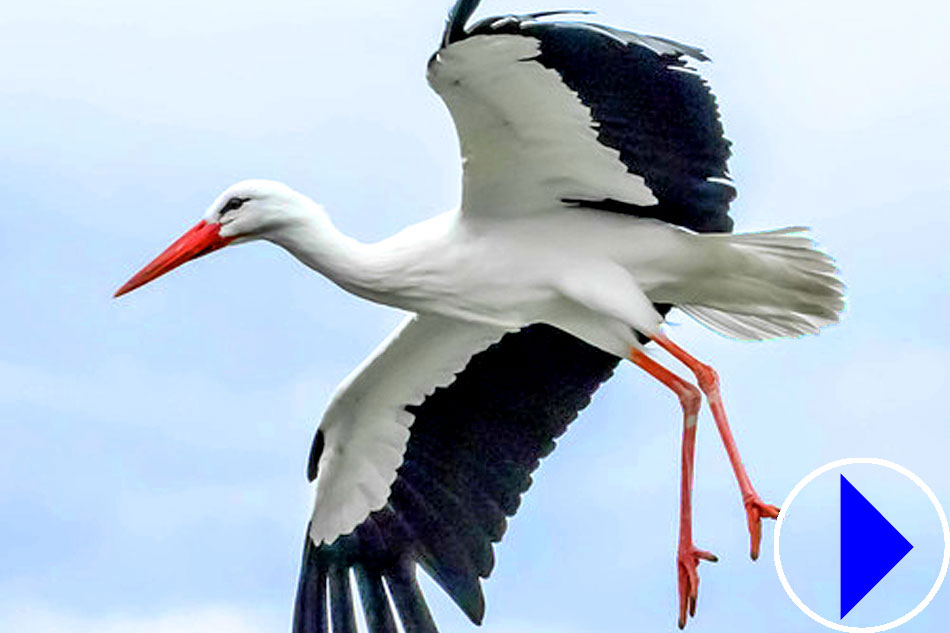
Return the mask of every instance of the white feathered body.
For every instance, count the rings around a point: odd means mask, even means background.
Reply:
[[[565,207],[532,214],[472,216],[464,212],[450,212],[412,226],[377,244],[365,245],[338,236],[327,240],[334,231],[320,208],[309,200],[291,239],[273,238],[303,260],[359,296],[417,313],[432,314],[513,330],[539,321],[560,327],[607,351],[623,357],[637,341],[633,330],[654,335],[662,320],[653,303],[674,304],[719,332],[740,338],[755,339],[805,334],[836,320],[842,305],[841,288],[831,259],[814,248],[799,228],[747,234],[699,234],[656,220]],[[339,252],[326,257],[320,246],[325,243]],[[322,256],[308,261],[315,252]]]

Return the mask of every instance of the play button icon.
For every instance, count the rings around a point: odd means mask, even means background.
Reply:
[[[832,630],[848,633],[881,633],[900,626],[915,618],[933,601],[950,569],[950,522],[933,490],[909,469],[882,458],[842,458],[816,469],[799,481],[782,503],[773,538],[775,566],[782,588],[797,608],[814,621]],[[940,614],[930,614],[931,621],[944,621]],[[916,631],[932,630],[925,625]]]
[[[840,475],[840,618],[844,618],[913,548],[912,544],[858,491],[844,475]]]

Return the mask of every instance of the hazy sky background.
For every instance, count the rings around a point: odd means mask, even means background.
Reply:
[[[402,318],[396,312],[351,298],[270,245],[258,244],[218,252],[118,301],[109,299],[116,287],[196,221],[223,187],[246,177],[279,178],[323,203],[342,230],[371,241],[458,203],[458,146],[448,114],[424,81],[425,62],[439,39],[449,0],[335,2],[166,0],[159,3],[37,1],[5,4],[0,17],[0,297],[0,630],[23,633],[259,633],[288,630],[304,529],[313,498],[304,470],[314,427],[333,388]],[[844,323],[808,339],[749,344],[722,339],[674,313],[673,336],[719,369],[739,446],[764,498],[777,504],[812,469],[843,456],[878,456],[900,462],[925,479],[946,505],[950,497],[948,412],[948,199],[950,8],[939,2],[739,1],[486,0],[479,15],[576,6],[598,10],[599,21],[700,46],[716,61],[701,68],[715,89],[735,155],[729,165],[741,193],[732,210],[740,230],[811,224],[823,247],[837,257],[850,290]],[[483,630],[493,633],[675,631],[675,546],[680,416],[674,397],[633,368],[623,367],[545,461],[497,553],[498,565],[485,587],[488,607]],[[696,492],[696,543],[720,555],[718,566],[704,565],[695,632],[822,632],[786,598],[773,568],[770,524],[761,562],[751,564],[739,496],[709,415],[700,418]],[[426,593],[444,633],[476,630],[430,582]],[[950,617],[949,589],[903,631],[939,632]],[[920,597],[909,589],[933,569],[906,566],[915,581],[894,587],[887,600],[907,611]]]

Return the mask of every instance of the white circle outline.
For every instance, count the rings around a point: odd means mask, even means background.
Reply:
[[[831,462],[813,471],[799,482],[785,500],[775,526],[773,539],[774,561],[781,584],[792,601],[807,615],[813,620],[831,629],[851,633],[878,633],[900,626],[915,617],[932,601],[944,580],[950,565],[950,528],[946,514],[933,492],[917,475],[900,465],[880,458],[846,458]],[[779,544],[781,531],[784,520],[794,498],[810,483],[819,476],[831,470],[852,464],[870,464],[885,467],[900,473],[915,483],[927,496],[936,510],[941,522],[944,540],[944,555],[941,569],[935,582],[927,596],[913,609],[901,617],[885,624],[863,627],[844,625],[827,620],[810,609],[793,591],[784,572],[781,562]]]

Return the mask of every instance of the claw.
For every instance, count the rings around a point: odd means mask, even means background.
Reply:
[[[744,504],[746,509],[748,526],[750,537],[750,555],[752,560],[757,560],[760,553],[761,537],[762,533],[761,522],[763,518],[777,519],[780,509],[774,505],[766,504],[757,496],[753,495],[746,499]]]
[[[679,589],[679,616],[678,625],[681,630],[685,627],[687,612],[691,618],[695,616],[698,593],[699,579],[697,569],[700,560],[705,560],[711,562],[717,562],[718,558],[713,554],[707,551],[699,550],[693,546],[681,546],[677,556],[678,585]]]

